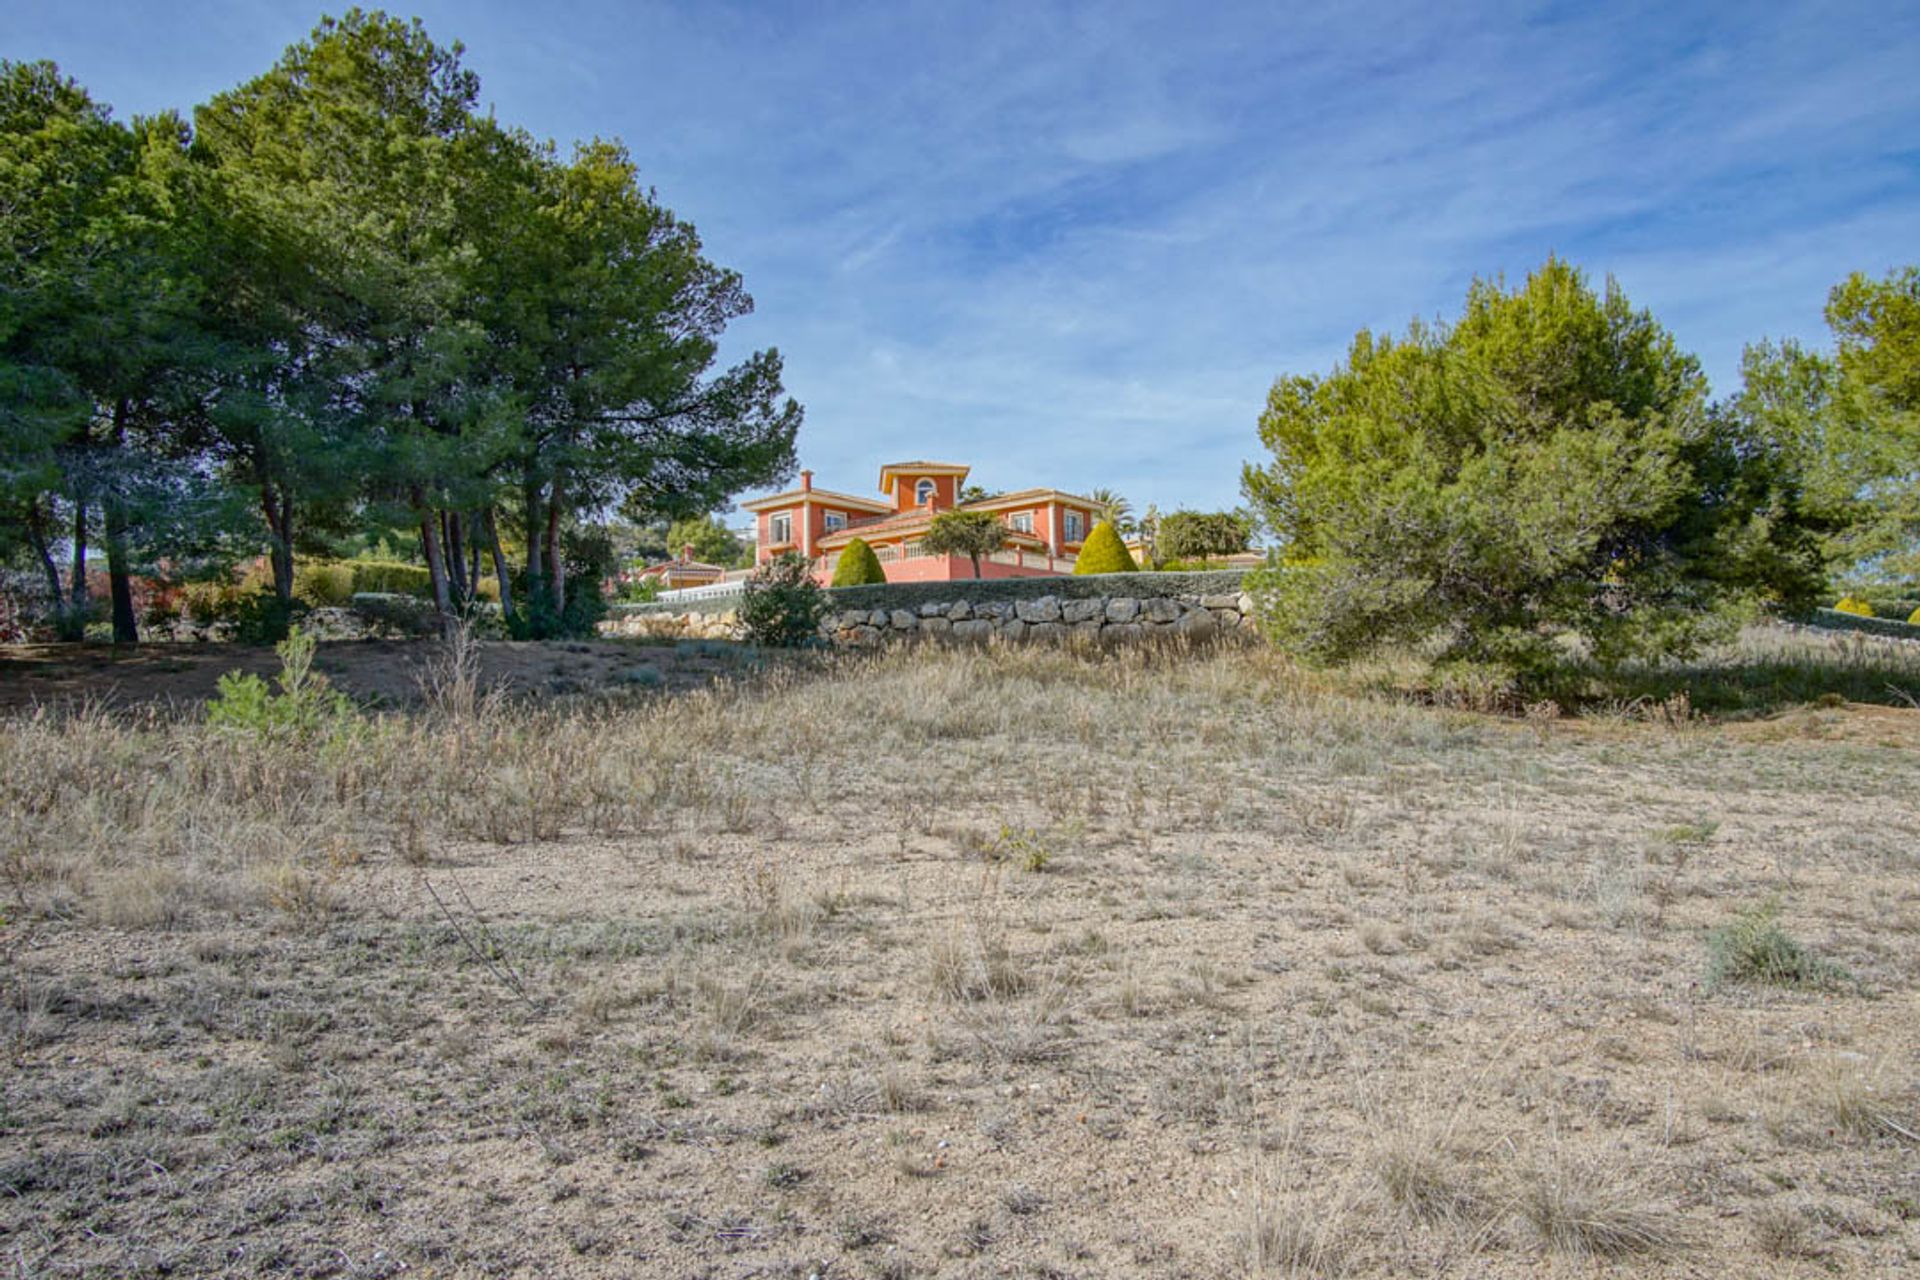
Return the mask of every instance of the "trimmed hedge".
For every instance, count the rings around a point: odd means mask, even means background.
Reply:
[[[1064,599],[1107,597],[1142,598],[1240,593],[1246,570],[1221,570],[1189,573],[1144,572],[1079,576],[1055,576],[895,583],[830,589],[826,593],[831,610],[893,608],[912,609],[926,603],[1028,600],[1049,596]],[[692,600],[612,607],[609,616],[726,612],[738,607],[738,592]]]
[[[1103,575],[1139,572],[1139,567],[1110,522],[1102,520],[1093,527],[1077,556],[1073,569],[1074,575]]]
[[[843,550],[832,577],[832,587],[840,587],[882,584],[886,582],[885,572],[873,550],[863,538],[852,538]]]
[[[1809,616],[1793,619],[1808,625],[1830,629],[1852,631],[1901,639],[1920,641],[1920,625],[1891,619],[1856,615],[1849,612],[1825,608],[1814,610]]]

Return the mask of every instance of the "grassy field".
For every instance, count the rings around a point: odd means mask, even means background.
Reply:
[[[1045,650],[911,650],[768,665],[709,648],[618,653],[532,698],[494,702],[454,664],[418,700],[297,735],[210,727],[191,704],[13,711],[0,724],[0,1254],[16,1275],[1164,1276],[1896,1275],[1920,1266],[1920,679],[1920,649],[1758,631],[1733,652],[1572,716],[1474,714],[1305,674],[1260,649],[1083,655]]]

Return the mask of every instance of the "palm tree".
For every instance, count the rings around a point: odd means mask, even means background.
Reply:
[[[1103,486],[1092,490],[1088,496],[1096,508],[1096,518],[1112,524],[1117,532],[1125,535],[1133,531],[1130,502],[1115,490]]]

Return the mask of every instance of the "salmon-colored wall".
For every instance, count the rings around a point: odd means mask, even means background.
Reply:
[[[823,504],[817,500],[807,500],[804,521],[802,510],[803,501],[797,498],[791,506],[758,512],[756,532],[757,560],[763,561],[771,556],[766,549],[771,539],[771,523],[774,515],[787,514],[792,517],[793,547],[804,550],[811,548],[814,555],[818,555],[818,542],[827,535],[826,518],[829,512],[844,516],[848,525],[855,519],[855,514],[838,507]]]
[[[919,504],[915,501],[915,492],[921,479],[931,479],[935,485],[933,503],[934,509],[947,509],[956,505],[958,477],[951,475],[926,476],[901,473],[894,477],[894,498],[896,511],[914,510]]]

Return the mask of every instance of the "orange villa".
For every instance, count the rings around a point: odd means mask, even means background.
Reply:
[[[815,487],[811,470],[800,472],[800,487],[739,505],[756,517],[756,564],[788,550],[816,559],[815,577],[828,582],[840,553],[855,536],[872,546],[889,581],[938,581],[973,577],[973,563],[965,556],[934,556],[921,550],[919,540],[938,513],[955,509],[995,513],[1008,528],[1003,550],[982,561],[981,576],[995,578],[1068,574],[1094,520],[1095,504],[1085,497],[1051,489],[1028,489],[964,503],[958,499],[969,468],[954,464],[918,461],[887,464],[880,469],[878,500]]]

